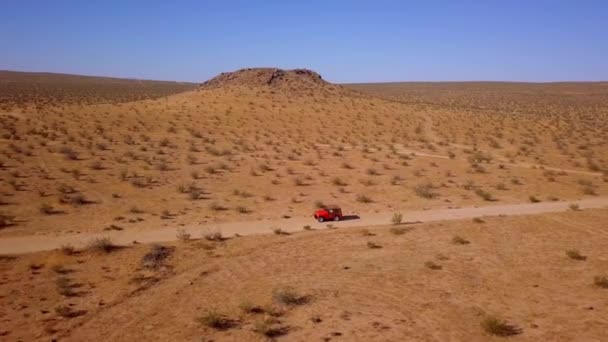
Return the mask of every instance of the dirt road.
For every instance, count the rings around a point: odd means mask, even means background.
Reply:
[[[142,243],[162,242],[176,240],[178,231],[183,230],[194,238],[199,238],[206,233],[219,231],[224,236],[244,235],[272,233],[274,229],[279,228],[285,232],[295,232],[303,229],[304,225],[310,225],[314,229],[326,229],[328,223],[318,223],[311,217],[294,218],[274,220],[265,220],[242,222],[232,222],[212,225],[194,226],[175,228],[156,228],[146,231],[125,231],[76,234],[52,237],[46,236],[33,236],[8,238],[0,239],[0,254],[18,254],[55,249],[68,244],[78,248],[84,246],[93,239],[103,237],[110,237],[115,244],[126,245],[131,244],[135,241]],[[405,212],[403,218],[403,223],[465,219],[484,216],[513,215],[527,215],[570,210],[569,205],[575,202],[582,209],[601,208],[608,207],[608,197],[599,197],[573,201],[512,204],[446,209],[441,209]],[[377,226],[390,224],[393,212],[364,214],[361,218],[352,217],[342,221],[329,223],[337,228],[348,227]]]

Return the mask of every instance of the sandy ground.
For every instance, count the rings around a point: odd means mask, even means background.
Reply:
[[[223,75],[199,89],[178,94],[165,87],[151,94],[134,88],[124,95],[108,87],[110,102],[92,96],[94,87],[63,90],[59,83],[46,90],[65,92],[68,102],[47,101],[42,94],[19,94],[25,89],[11,89],[10,102],[33,96],[35,103],[0,103],[0,117],[0,341],[131,341],[136,340],[193,341],[293,340],[298,341],[473,341],[501,340],[481,325],[492,317],[511,325],[512,341],[606,341],[608,268],[608,197],[608,83],[539,84],[499,83],[361,85],[345,87],[324,83],[314,72],[250,69]],[[355,219],[321,225],[312,219],[314,207],[336,203]],[[107,236],[115,244],[105,252],[90,246]],[[394,213],[402,213],[405,224],[388,226]],[[143,95],[150,100],[124,102]]]
[[[505,338],[491,336],[480,326],[487,317],[497,317],[514,326],[517,333],[506,341],[604,341],[608,322],[607,289],[594,285],[594,277],[608,275],[607,230],[608,211],[604,208],[550,214],[484,218],[483,224],[467,220],[427,223],[411,226],[319,230],[287,235],[257,235],[216,242],[202,240],[166,244],[173,252],[154,269],[144,268],[142,258],[152,247],[139,245],[102,254],[89,251],[66,255],[56,252],[43,252],[1,259],[0,314],[2,340],[117,341],[147,340],[174,341],[219,341],[268,340],[259,332],[265,321],[282,334],[274,339],[290,341],[497,341]],[[224,330],[218,330],[199,322],[211,312],[233,323]],[[283,304],[274,293],[291,287],[299,300],[292,304]],[[586,260],[574,260],[565,255],[569,249],[578,249]],[[260,307],[248,313],[241,308]],[[58,293],[68,285],[68,295]]]

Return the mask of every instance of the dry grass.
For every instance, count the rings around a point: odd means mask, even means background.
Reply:
[[[280,304],[287,305],[301,305],[309,303],[311,299],[310,296],[302,295],[297,292],[294,288],[290,287],[281,287],[275,289],[272,294],[274,301]]]
[[[595,277],[594,278],[594,285],[598,287],[608,289],[608,277],[604,276],[597,276]]]
[[[87,250],[94,252],[107,253],[109,253],[113,251],[119,247],[115,245],[114,245],[111,239],[107,237],[102,237],[104,238],[98,238],[94,239],[87,244]]]
[[[209,311],[195,321],[201,324],[210,328],[217,330],[227,330],[236,327],[238,324],[238,322],[227,317],[226,316],[215,311]]]
[[[587,257],[581,254],[578,250],[574,249],[571,249],[566,251],[566,255],[570,258],[574,260],[577,260],[582,261],[587,259]]]
[[[495,317],[486,317],[481,323],[483,330],[488,334],[502,337],[506,337],[516,335],[521,333],[521,330],[515,326],[510,324],[505,321]]]

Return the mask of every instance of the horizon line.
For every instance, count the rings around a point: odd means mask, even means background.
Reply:
[[[540,84],[553,84],[576,83],[608,83],[608,80],[570,80],[548,81],[511,80],[479,79],[442,80],[418,80],[382,81],[369,81],[347,82],[328,82],[341,85],[374,84],[409,83],[517,83]],[[0,69],[0,72],[29,73],[32,74],[46,74],[57,75],[74,76],[94,78],[107,78],[123,80],[161,82],[185,83],[200,84],[206,81],[175,80],[165,79],[140,78],[134,77],[115,75],[83,74],[64,72],[44,71],[18,70]],[[225,71],[221,71],[216,74],[219,75]],[[321,75],[323,79],[327,81],[327,79]]]

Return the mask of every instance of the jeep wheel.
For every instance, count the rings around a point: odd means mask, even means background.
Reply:
[[[340,217],[339,216],[335,216],[334,219],[334,221],[339,221],[340,219]]]
[[[319,218],[318,216],[318,222],[322,223],[323,221],[324,223],[324,218],[320,216]]]

